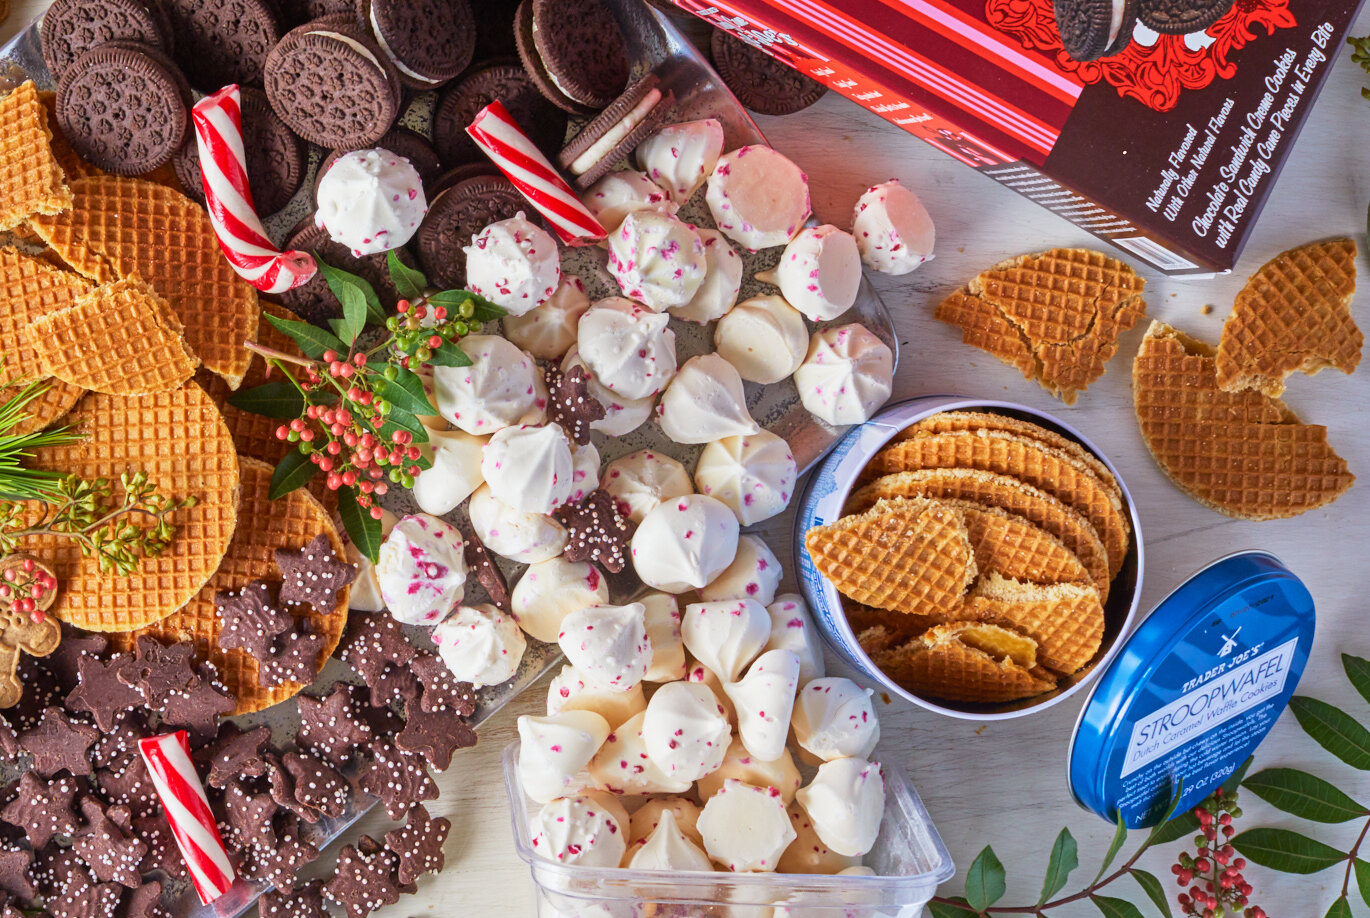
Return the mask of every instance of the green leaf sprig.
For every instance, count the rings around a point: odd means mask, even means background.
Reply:
[[[390,278],[401,296],[394,316],[386,313],[372,285],[363,278],[319,261],[323,276],[342,307],[342,315],[329,321],[329,330],[299,321],[266,316],[273,326],[296,342],[305,358],[247,343],[282,372],[282,378],[235,394],[229,401],[237,408],[284,421],[276,430],[278,438],[297,445],[276,467],[269,495],[274,500],[324,474],[326,487],[339,493],[341,514],[349,536],[361,552],[375,561],[379,555],[381,506],[379,500],[392,484],[408,487],[430,463],[418,446],[429,439],[420,418],[437,413],[417,372],[425,365],[470,366],[471,360],[460,347],[461,339],[504,315],[502,308],[467,290],[431,290],[423,273],[402,263],[392,250],[386,257]],[[369,326],[376,335],[363,335]]]
[[[37,450],[72,444],[81,440],[81,435],[63,428],[18,434],[14,432],[31,417],[28,407],[47,390],[48,384],[40,380],[15,383],[19,391],[0,405],[0,501],[53,500],[60,498],[59,487],[64,476],[61,472],[28,468],[24,464]]]

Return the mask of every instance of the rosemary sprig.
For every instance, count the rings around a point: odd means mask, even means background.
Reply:
[[[18,382],[22,387],[18,393],[0,405],[0,501],[49,500],[57,496],[57,487],[64,476],[61,472],[26,468],[22,463],[40,449],[72,444],[82,439],[81,435],[64,428],[19,434],[11,433],[31,415],[24,409],[47,389],[48,383],[41,381]]]

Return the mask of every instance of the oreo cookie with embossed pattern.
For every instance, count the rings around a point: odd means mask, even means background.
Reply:
[[[85,160],[109,172],[124,175],[141,175],[168,163],[188,134],[189,109],[192,103],[190,88],[173,62],[156,50],[132,43],[110,42],[91,49],[71,64],[57,87],[56,120],[71,147]]]
[[[444,165],[450,168],[466,163],[487,160],[464,131],[477,112],[496,99],[502,102],[511,115],[543,152],[552,155],[561,145],[566,132],[567,114],[550,103],[537,89],[523,67],[516,63],[499,63],[482,68],[466,75],[445,89],[433,114],[434,145]]]
[[[1130,43],[1138,18],[1135,0],[1054,0],[1053,9],[1063,48],[1069,56],[1078,61],[1091,61],[1118,53]]]
[[[281,26],[272,0],[160,0],[170,19],[176,39],[175,56],[190,84],[206,92],[213,92],[227,84],[261,85],[264,63],[271,49],[281,38]]]
[[[1138,16],[1143,24],[1159,34],[1181,35],[1204,31],[1224,16],[1233,6],[1235,0],[1139,0]]]
[[[479,176],[459,182],[441,193],[430,203],[429,210],[415,237],[422,266],[430,282],[441,288],[459,288],[465,285],[465,257],[462,250],[486,225],[514,216],[522,210],[533,223],[538,221],[526,200],[510,181],[502,176]]]
[[[264,91],[244,86],[241,91],[241,111],[249,184],[257,211],[263,215],[269,215],[285,207],[302,185],[307,161],[307,150],[304,142],[291,131],[270,106]],[[173,166],[187,196],[203,204],[204,195],[197,143],[191,131],[173,160]]]
[[[557,106],[573,113],[592,114],[606,107],[625,90],[629,79],[630,63],[625,39],[612,14],[601,0],[523,0],[517,11],[514,28],[520,59],[542,93]]]
[[[111,41],[134,42],[166,51],[171,48],[171,35],[169,27],[154,4],[143,0],[56,0],[44,15],[40,33],[43,58],[54,78],[59,80],[74,61],[87,51]]]
[[[400,110],[401,88],[397,71],[371,39],[352,22],[331,18],[313,21],[290,31],[268,55],[265,71],[265,88],[272,107],[289,127],[306,140],[323,147],[349,151],[373,146],[390,130]]]
[[[711,55],[715,67],[726,86],[749,110],[768,115],[786,115],[798,112],[814,104],[827,93],[826,87],[766,53],[721,30],[715,30],[711,38]]]
[[[434,89],[459,75],[470,63],[474,55],[476,39],[475,19],[468,0],[429,0],[423,3],[412,0],[358,0],[358,13],[380,47],[389,57],[406,85],[421,90]]]

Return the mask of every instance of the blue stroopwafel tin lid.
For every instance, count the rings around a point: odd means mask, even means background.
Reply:
[[[1267,734],[1293,694],[1308,659],[1315,632],[1315,604],[1305,585],[1272,554],[1252,551],[1229,555],[1201,570],[1166,597],[1132,635],[1109,667],[1096,682],[1076,724],[1068,761],[1070,791],[1082,806],[1113,822],[1119,813],[1129,829],[1154,825],[1164,816],[1179,789],[1178,813],[1193,807],[1237,769]]]

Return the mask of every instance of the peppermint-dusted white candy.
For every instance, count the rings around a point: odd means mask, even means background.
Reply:
[[[467,288],[472,292],[485,297],[515,316],[523,315],[548,300],[561,282],[560,254],[556,241],[546,230],[528,221],[520,210],[517,215],[488,225],[475,236],[471,245],[465,247]]]
[[[714,334],[714,342],[717,353],[733,365],[743,380],[765,384],[780,382],[792,375],[802,362],[808,349],[809,335],[802,315],[780,295],[756,296],[739,303],[718,321]]]
[[[462,339],[462,350],[472,359],[472,365],[464,367],[436,366],[433,370],[435,403],[443,417],[454,426],[470,434],[488,435],[502,428],[521,423],[540,423],[544,416],[547,397],[542,375],[532,358],[504,338],[490,335],[471,335]]]
[[[891,349],[862,324],[821,329],[812,335],[808,355],[793,376],[804,408],[833,427],[865,422],[888,399],[892,391],[893,357]]]
[[[753,662],[742,679],[723,686],[735,706],[739,734],[749,753],[763,761],[773,761],[784,753],[798,684],[799,662],[797,655],[787,650],[772,650],[764,653]]]
[[[687,604],[682,621],[682,633],[685,646],[692,656],[726,683],[735,681],[743,670],[761,651],[769,639],[771,622],[765,607],[755,600],[739,599],[716,602]]]
[[[556,676],[550,681],[547,700],[547,711],[549,715],[565,711],[578,710],[592,711],[602,716],[615,729],[646,709],[646,698],[641,684],[626,692],[591,685],[571,664],[566,664]]]
[[[676,826],[686,838],[702,848],[702,838],[699,834],[697,824],[700,808],[698,804],[686,797],[664,796],[649,799],[631,814],[629,854],[641,846],[660,824],[662,815],[669,812]]]
[[[849,868],[859,864],[860,858],[839,854],[826,846],[818,836],[807,813],[798,802],[792,802],[786,808],[797,836],[780,859],[779,871],[784,873],[817,874],[831,875],[845,872]]]
[[[576,710],[543,717],[525,715],[518,718],[517,724],[520,740],[518,775],[525,793],[533,800],[543,803],[581,789],[590,780],[584,769],[610,733],[610,725],[601,715],[592,712]]]
[[[605,407],[605,417],[591,423],[590,428],[613,437],[626,435],[641,426],[651,415],[655,398],[628,399],[612,391],[599,382],[580,356],[577,347],[573,346],[566,354],[562,361],[561,368],[564,373],[568,373],[576,367],[581,367],[587,373],[589,394]]]
[[[347,247],[357,258],[399,248],[406,244],[418,229],[428,209],[419,173],[407,159],[381,147],[350,152],[337,158],[319,179],[316,195],[315,225],[326,230],[332,240]]]
[[[781,513],[787,506],[795,490],[798,468],[788,442],[765,429],[753,434],[723,438],[709,443],[701,454],[695,472],[695,484],[699,492],[717,498],[732,509],[743,526],[753,525]]]
[[[673,217],[679,205],[655,182],[644,172],[627,170],[610,172],[591,186],[581,198],[610,236],[618,229],[628,214],[640,211],[649,211]]]
[[[609,256],[608,268],[626,295],[659,312],[674,306],[682,306],[692,299],[705,277],[706,266],[703,242],[693,227],[674,217],[648,211],[637,211],[627,215],[617,230],[608,237]]]
[[[739,539],[738,549],[734,562],[724,571],[699,592],[700,598],[708,603],[733,599],[752,599],[764,605],[772,602],[783,574],[780,563],[765,541],[756,535],[744,534]]]
[[[429,442],[419,446],[433,464],[414,480],[412,490],[416,502],[424,512],[439,516],[449,513],[474,492],[484,481],[481,471],[481,457],[488,437],[473,436],[460,430],[437,430],[429,428]]]
[[[680,794],[689,791],[692,782],[668,774],[653,761],[647,751],[642,732],[645,711],[635,715],[613,730],[606,742],[590,763],[589,771],[598,786],[616,795],[632,795],[657,793]]]
[[[646,514],[664,501],[694,493],[694,487],[684,466],[673,458],[653,450],[640,450],[621,457],[608,464],[604,470],[603,486],[615,499],[622,514],[636,523],[641,523]]]
[[[935,228],[926,208],[913,192],[894,179],[885,183],[871,187],[858,200],[853,218],[853,233],[863,261],[872,268],[883,273],[898,275],[909,273],[931,258],[935,240]]]
[[[761,428],[749,413],[741,377],[734,366],[718,354],[705,354],[689,358],[662,394],[657,412],[662,431],[673,441],[683,444],[705,443],[725,437],[757,433]]]
[[[476,688],[500,684],[515,675],[526,648],[526,640],[522,632],[510,617],[490,604],[464,606],[433,630],[432,637],[441,658],[458,681],[470,683]]]
[[[736,517],[725,505],[715,499],[701,495],[686,495],[663,503],[647,513],[631,540],[630,551],[635,571],[646,586],[671,593],[680,593],[705,586],[732,563],[736,553],[739,529]]]
[[[564,430],[557,423],[539,426],[522,425],[501,429],[491,436],[482,453],[481,471],[492,496],[503,503],[525,513],[548,514],[569,501],[573,485],[573,461],[571,443]]]
[[[651,663],[653,650],[646,633],[643,603],[631,603],[623,606],[607,605],[591,606],[574,611],[563,619],[558,643],[568,659],[580,674],[597,686],[626,692],[641,682]]]
[[[775,788],[754,786],[734,780],[726,780],[722,789],[705,803],[698,824],[706,850],[712,860],[733,872],[774,872],[783,853],[796,836],[779,791]]]
[[[711,118],[666,126],[640,144],[635,151],[636,163],[655,182],[666,191],[678,206],[683,206],[714,170],[724,144],[724,133],[720,121]]]
[[[639,870],[712,872],[713,868],[712,862],[702,848],[686,837],[676,823],[672,812],[667,810],[662,812],[656,829],[632,855],[627,864],[631,869]]]
[[[518,562],[531,564],[560,555],[567,543],[568,535],[564,527],[549,515],[526,513],[508,505],[494,497],[488,485],[483,485],[471,496],[468,511],[473,530],[489,550],[502,557]]]
[[[600,455],[598,449],[593,443],[579,444],[571,442],[573,464],[571,493],[566,503],[570,506],[579,505],[590,493],[599,488]]]
[[[703,324],[722,318],[735,306],[740,291],[744,268],[742,260],[724,236],[716,230],[702,227],[696,229],[704,246],[706,274],[704,280],[692,298],[682,306],[672,307],[669,311],[672,316],[686,321]]]
[[[589,562],[572,562],[559,555],[552,558],[530,565],[513,587],[510,596],[512,613],[519,626],[534,639],[545,642],[556,642],[563,619],[572,612],[591,606],[606,604],[609,599],[608,583],[598,568]]]
[[[724,689],[723,682],[718,675],[697,661],[689,660],[687,656],[687,665],[686,680],[690,682],[705,685],[713,692],[719,703],[724,709],[730,722],[736,726],[736,714],[731,701]]]
[[[686,658],[681,632],[681,616],[678,603],[674,596],[663,592],[652,591],[638,596],[636,601],[644,605],[644,618],[653,653],[652,662],[643,681],[663,683],[686,678]]]
[[[501,320],[504,335],[517,346],[536,358],[547,360],[559,360],[576,343],[577,327],[580,316],[590,307],[590,301],[580,278],[564,274],[558,287],[547,301],[520,316],[508,315]]]
[[[622,297],[609,297],[595,303],[579,320],[577,349],[580,357],[602,385],[625,398],[638,399],[650,397],[663,389],[675,374],[677,367],[675,332],[668,328],[669,316],[652,310]]]
[[[855,303],[862,277],[862,262],[857,243],[853,236],[829,224],[805,228],[791,241],[768,279],[777,285],[785,299],[800,312],[813,321],[826,321],[837,318]]]
[[[804,806],[820,839],[833,851],[847,856],[862,856],[872,848],[878,836],[884,809],[885,793],[883,774],[880,765],[859,757],[847,757],[823,763],[810,783],[797,792],[796,799]]]
[[[693,782],[717,769],[722,763],[731,739],[731,726],[724,710],[708,686],[687,682],[672,682],[660,686],[649,701],[642,725],[643,738],[649,755],[654,763],[669,775]]]
[[[700,799],[706,800],[720,791],[727,780],[738,780],[751,785],[774,788],[779,792],[783,801],[788,804],[792,801],[801,784],[801,776],[788,749],[778,758],[768,762],[758,759],[749,752],[739,737],[735,737],[719,769],[699,780],[697,788]]]
[[[783,594],[766,606],[772,622],[771,636],[764,650],[787,649],[796,653],[800,661],[800,686],[825,675],[825,665],[820,640],[805,602],[798,594]]]
[[[434,625],[447,617],[463,598],[467,571],[464,558],[464,541],[454,526],[427,514],[413,514],[399,521],[381,546],[375,570],[382,597],[393,618],[405,624]]]
[[[629,818],[623,806],[610,795],[599,792],[584,792],[571,797],[556,798],[545,805],[532,819],[532,847],[539,856],[563,864],[587,867],[618,867],[626,850]]]
[[[750,145],[741,147],[720,157],[708,180],[706,202],[718,228],[731,239],[750,251],[786,244],[800,229],[811,214],[810,196],[806,176],[791,160],[768,146]]]
[[[799,692],[791,720],[796,741],[801,747],[823,761],[846,757],[869,757],[880,737],[879,723],[870,699],[873,693],[849,679],[838,677],[811,679]]]

